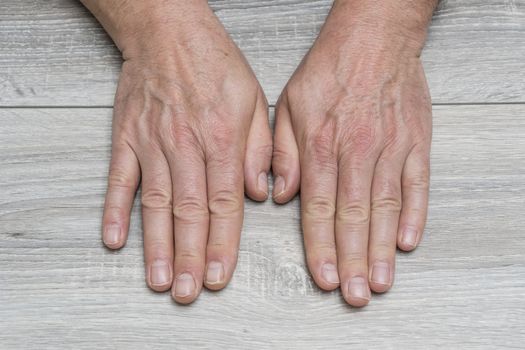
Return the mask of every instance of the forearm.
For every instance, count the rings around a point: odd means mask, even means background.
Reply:
[[[188,24],[193,24],[206,11],[210,11],[206,0],[143,0],[139,1],[129,0],[80,0],[83,5],[94,15],[104,28],[124,55],[129,51],[135,50],[137,45],[147,45],[151,42],[155,42],[157,38],[167,40],[166,33],[174,33],[180,28]],[[158,46],[161,43],[154,43]]]

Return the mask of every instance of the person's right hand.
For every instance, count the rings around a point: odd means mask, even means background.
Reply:
[[[99,19],[121,50],[125,59],[115,100],[112,157],[103,220],[103,242],[111,249],[122,248],[129,232],[130,213],[140,176],[142,181],[142,202],[146,275],[147,284],[155,291],[172,290],[173,299],[181,303],[191,303],[198,295],[203,285],[214,290],[223,288],[231,278],[236,264],[243,217],[244,185],[248,195],[255,200],[266,200],[268,191],[267,176],[271,163],[272,143],[268,119],[267,102],[262,90],[247,62],[205,1],[182,1],[160,2],[155,1],[121,2],[127,6],[85,0],[85,4]]]

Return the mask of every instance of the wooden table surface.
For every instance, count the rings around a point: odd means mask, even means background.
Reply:
[[[412,254],[399,253],[395,286],[388,294],[375,296],[367,308],[357,310],[346,305],[338,292],[321,292],[313,283],[305,266],[297,199],[285,206],[247,201],[239,264],[231,284],[222,292],[204,291],[196,303],[186,307],[173,303],[169,294],[152,293],[144,283],[140,209],[134,208],[129,242],[123,250],[113,253],[102,246],[99,234],[109,157],[112,103],[121,62],[120,55],[94,18],[75,0],[0,0],[0,349],[125,349],[129,348],[214,349],[477,349],[525,348],[525,0],[442,0],[435,16],[423,57],[434,103],[434,130],[430,208],[426,233],[420,248]],[[330,0],[217,0],[209,2],[254,67],[272,105],[291,73],[313,41],[329,9]]]

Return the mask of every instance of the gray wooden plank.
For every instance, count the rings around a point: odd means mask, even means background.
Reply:
[[[299,225],[299,209],[297,199],[285,206],[248,202],[238,267],[231,285],[219,294],[205,291],[194,305],[185,307],[171,303],[169,294],[154,294],[144,286],[140,210],[134,209],[129,243],[122,251],[112,253],[100,244],[99,232],[109,155],[111,109],[0,109],[0,348],[49,349],[53,348],[100,349],[108,348],[245,349],[329,349],[353,346],[369,349],[521,348],[525,340],[525,238],[523,209],[525,205],[525,137],[525,105],[487,106],[435,106],[435,127],[432,158],[432,186],[428,229],[421,247],[413,254],[399,254],[396,284],[390,293],[374,297],[369,307],[359,310],[346,307],[338,292],[324,293],[315,287],[305,269]]]
[[[0,4],[0,105],[5,106],[92,106],[96,105],[111,106],[121,61],[119,54],[99,25],[77,1],[67,0],[38,1],[34,0],[3,0]],[[443,0],[433,22],[428,43],[423,56],[433,97],[436,103],[525,102],[525,0]],[[271,103],[273,103],[298,63],[313,41],[330,7],[331,0],[304,1],[300,0],[210,0],[211,5],[248,58],[261,81]]]

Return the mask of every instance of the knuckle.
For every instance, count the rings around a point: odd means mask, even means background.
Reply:
[[[207,246],[208,252],[213,251],[214,255],[218,254],[227,257],[237,258],[238,254],[238,248],[234,245],[232,245],[231,240],[229,240],[226,236],[224,240],[225,241],[217,241],[209,242]]]
[[[129,210],[126,210],[125,208],[118,204],[113,204],[106,200],[104,212],[105,220],[109,223],[110,223],[114,221],[120,221],[124,219],[125,218],[129,217]]]
[[[220,216],[230,216],[239,213],[243,207],[242,199],[232,190],[223,189],[225,190],[218,191],[210,196],[208,205],[209,209],[211,215]]]
[[[176,149],[197,149],[199,144],[198,139],[195,133],[192,128],[188,125],[179,123],[174,123],[171,128],[171,135],[168,139]]]
[[[342,266],[362,266],[364,270],[365,269],[367,265],[367,256],[365,251],[361,252],[354,252],[340,253],[338,257],[338,260]]]
[[[376,190],[372,199],[371,208],[376,211],[393,212],[400,212],[402,206],[401,197],[401,193],[399,184],[393,181],[389,180],[384,180]]]
[[[232,148],[232,146],[235,142],[234,141],[236,138],[236,129],[232,122],[224,118],[217,116],[208,122],[207,129],[210,130],[208,136],[209,144],[213,153],[220,154]]]
[[[224,251],[228,249],[229,248],[229,244],[227,242],[223,241],[216,241],[212,242],[209,242],[207,246],[208,250],[209,249],[220,251]]]
[[[334,241],[330,242],[313,242],[307,245],[307,254],[311,257],[327,256],[332,257],[330,256],[335,256],[336,252],[336,246]]]
[[[183,142],[192,139],[194,134],[193,133],[192,128],[187,125],[180,123],[175,123],[173,124],[172,125],[172,130],[171,128],[173,138],[175,142]]]
[[[334,201],[324,197],[316,196],[304,202],[303,211],[304,215],[308,216],[317,220],[333,220],[336,210]]]
[[[291,164],[292,161],[295,161],[296,157],[295,157],[291,154],[289,150],[284,144],[282,145],[276,143],[271,156],[273,161],[276,162],[282,163],[283,165],[287,164]]]
[[[259,155],[265,158],[271,158],[273,154],[274,150],[273,145],[270,143],[262,145],[258,147],[257,146],[256,153]]]
[[[377,190],[380,191],[376,193],[379,195],[385,195],[391,197],[400,197],[401,194],[400,189],[400,180],[399,176],[397,179],[392,178],[388,178],[385,176],[381,176],[383,180],[379,180],[380,182],[378,187],[377,185]]]
[[[285,174],[289,172],[299,168],[299,160],[298,155],[291,153],[289,149],[284,147],[279,147],[276,145],[273,150],[271,158],[273,172],[275,177],[275,174]]]
[[[410,135],[405,129],[401,127],[400,123],[396,120],[392,120],[391,118],[385,118],[384,124],[382,129],[382,133],[384,141],[385,147],[399,147],[399,144],[402,144],[406,140],[410,139]]]
[[[176,250],[175,259],[176,261],[183,260],[198,260],[202,259],[203,253],[198,249],[194,247],[179,247],[177,251]]]
[[[419,171],[416,175],[415,175],[408,177],[404,180],[404,185],[408,188],[412,190],[416,190],[422,192],[427,192],[429,191],[430,183],[430,176],[429,171],[427,169]]]
[[[379,140],[380,138],[375,129],[370,125],[364,123],[360,123],[351,126],[343,139],[344,141],[345,148],[348,148],[348,152],[349,152],[356,157],[363,158],[368,156],[376,151],[379,145]]]
[[[137,184],[137,179],[132,178],[129,173],[116,166],[111,166],[108,177],[108,185],[111,187],[118,187],[126,189],[135,189]]]
[[[304,148],[306,152],[309,152],[315,160],[321,164],[328,164],[333,163],[335,156],[335,134],[333,129],[329,127],[326,127],[308,131],[305,134]]]
[[[154,210],[159,210],[171,208],[172,200],[171,194],[167,191],[163,189],[153,188],[151,189],[147,189],[143,191],[141,199],[141,203],[143,208]]]
[[[180,220],[186,222],[195,222],[199,221],[208,217],[208,208],[205,202],[199,198],[193,197],[185,197],[173,204],[173,215],[176,220]]]
[[[149,235],[147,242],[147,250],[151,253],[148,255],[152,258],[157,259],[171,260],[168,254],[169,249],[169,245],[168,241],[164,238],[159,238],[154,235]]]
[[[394,256],[395,256],[395,237],[394,235],[394,239],[390,240],[384,239],[376,240],[373,244],[373,255],[375,260],[388,260]]]
[[[402,205],[400,199],[396,197],[382,197],[377,199],[373,199],[372,202],[371,206],[373,211],[381,212],[394,213],[399,213],[401,210]]]
[[[359,201],[350,201],[342,205],[338,206],[337,211],[337,220],[345,222],[350,222],[357,225],[367,225],[370,220],[370,207],[363,202]]]
[[[420,115],[416,114],[411,116],[403,115],[403,119],[405,120],[405,124],[410,135],[415,139],[424,139],[429,136],[432,132],[431,128],[429,128],[430,123],[427,122],[427,120],[421,119]],[[431,115],[431,111],[430,113],[429,115]]]

